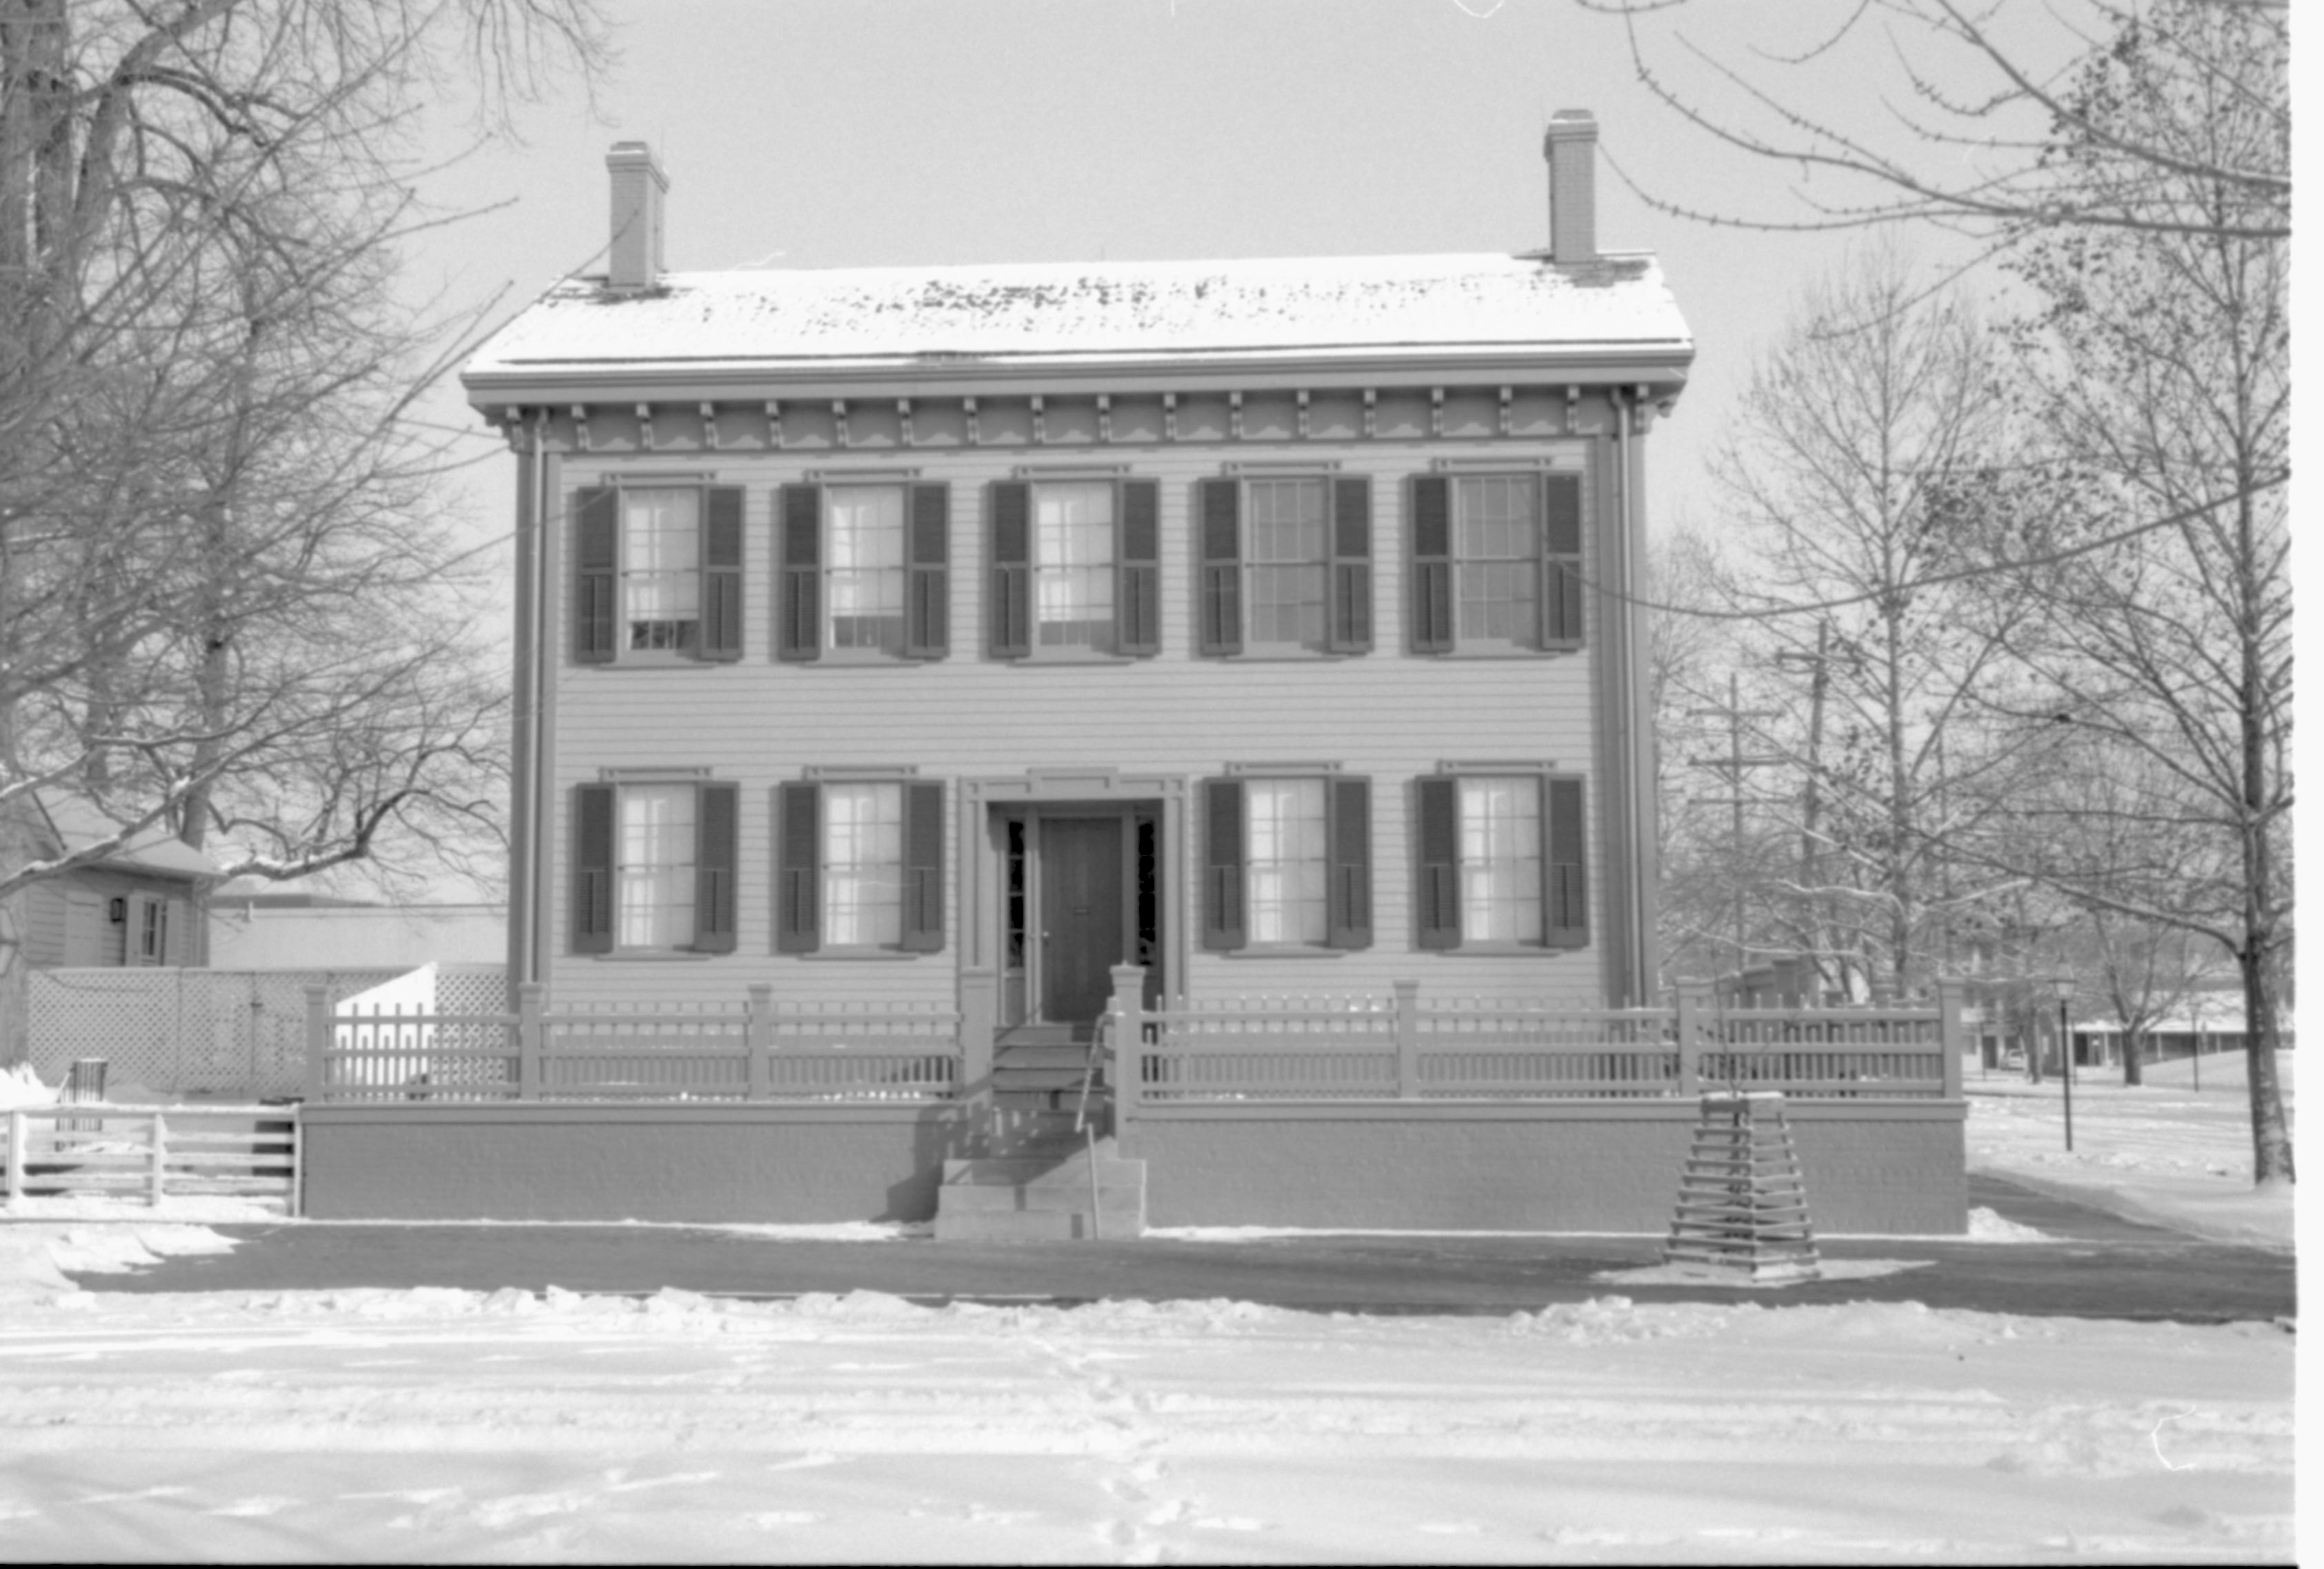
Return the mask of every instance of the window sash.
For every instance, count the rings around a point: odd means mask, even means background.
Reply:
[[[1324,780],[1250,780],[1245,781],[1245,881],[1249,941],[1257,944],[1324,944],[1329,938],[1329,863]]]
[[[699,639],[702,555],[700,493],[694,489],[641,488],[622,490],[622,590],[627,648],[632,651],[693,651]]]
[[[1464,942],[1539,944],[1543,940],[1541,788],[1538,779],[1522,776],[1463,778],[1459,783],[1460,882],[1462,932]]]
[[[1247,644],[1323,651],[1327,647],[1328,525],[1325,481],[1319,478],[1247,480],[1244,512],[1245,637]]]
[[[692,947],[696,937],[696,789],[692,784],[624,785],[619,796],[615,853],[615,928],[617,946],[634,949],[683,949]]]
[[[833,486],[825,492],[826,565],[825,631],[830,647],[872,649],[901,658],[906,639],[907,568],[905,491],[899,486]]]
[[[1532,647],[1537,643],[1540,622],[1538,494],[1534,475],[1462,475],[1452,485],[1455,637],[1464,646]]]
[[[903,788],[899,783],[831,783],[823,787],[824,874],[823,942],[831,946],[896,947],[902,942],[905,881]]]
[[[1102,481],[1040,484],[1033,489],[1033,593],[1037,648],[1083,648],[1110,652],[1115,641],[1115,485]]]

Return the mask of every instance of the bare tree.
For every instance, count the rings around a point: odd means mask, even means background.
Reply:
[[[1702,220],[1769,228],[1828,228],[1935,222],[2002,242],[2030,231],[2073,228],[2282,240],[2291,235],[2290,162],[2261,148],[2197,148],[2162,127],[2127,125],[2078,91],[2085,72],[2134,39],[2149,58],[2242,115],[2267,118],[2288,147],[2289,103],[2265,78],[2270,62],[2288,52],[2290,6],[2280,0],[2193,0],[2161,8],[2130,0],[2072,0],[2050,7],[2006,7],[1950,0],[1833,0],[1810,6],[1720,5],[1718,0],[1578,0],[1584,8],[1621,17],[1640,81],[1668,108],[1716,143],[1797,170],[1791,212],[1740,211],[1641,189],[1639,195],[1662,210]],[[2218,212],[2191,211],[2171,189],[2191,178],[2233,191],[2234,202]],[[2070,143],[2101,149],[2118,173],[2099,177],[2058,151]]]
[[[281,877],[360,859],[412,865],[439,846],[471,863],[495,830],[502,693],[484,666],[433,487],[445,460],[439,443],[407,417],[412,395],[441,369],[440,328],[397,314],[391,288],[399,238],[429,217],[410,197],[406,143],[413,104],[473,85],[487,115],[557,65],[593,66],[603,51],[589,0],[0,0],[0,820],[42,788],[85,795],[118,829],[61,857],[36,858],[19,836],[0,865],[0,895],[107,854],[158,823],[234,871]],[[0,902],[0,975],[14,955]]]
[[[2020,719],[2085,728],[2112,753],[2140,758],[2153,784],[2111,814],[2176,847],[2141,877],[2053,860],[2028,867],[2089,908],[2211,938],[2236,959],[2245,991],[2256,1179],[2292,1179],[2292,1152],[2274,1066],[2292,920],[2291,853],[2292,677],[2286,488],[2290,469],[2288,245],[2243,221],[2266,201],[2213,167],[2283,164],[2288,62],[2264,51],[2278,32],[2233,10],[2190,1],[2159,5],[2074,84],[2072,102],[2094,132],[2061,150],[2088,187],[2117,182],[2185,214],[2186,222],[2103,235],[2060,231],[2027,244],[2014,265],[2043,305],[2019,330],[2026,374],[2056,458],[2050,475],[1992,489],[1987,541],[1997,558],[2043,561],[2038,615],[1994,614],[1990,622],[2040,686]],[[2163,175],[2119,151],[2124,143],[2180,150],[2182,168]],[[2242,53],[2247,73],[2233,84],[2188,60]]]
[[[1991,338],[1958,298],[1924,295],[1895,253],[1871,253],[1809,291],[1799,318],[1757,366],[1716,472],[1738,531],[1732,605],[1760,615],[1754,640],[1763,708],[1782,717],[1756,726],[1764,747],[1796,770],[1804,843],[1789,901],[1839,987],[1855,968],[1874,987],[1902,991],[1929,979],[1932,941],[1985,886],[1955,887],[1942,851],[1947,839],[1991,805],[2015,754],[2006,738],[1976,725],[1975,694],[2000,670],[1997,641],[1959,613],[1964,589],[1940,582],[1961,558],[1949,504],[1954,475],[1990,462],[2002,438],[1998,365]]]
[[[429,497],[442,452],[405,418],[410,398],[432,372],[429,329],[388,308],[395,243],[419,215],[399,166],[410,104],[428,88],[481,77],[488,109],[561,57],[590,65],[602,49],[586,0],[11,0],[0,9],[0,805],[43,786],[88,794],[122,829],[73,859],[98,857],[157,821],[236,867],[281,876],[378,851],[383,826],[458,835],[484,820],[496,702],[481,682],[470,614],[442,601],[451,551]],[[382,817],[321,810],[364,780],[391,778],[398,761],[424,761]],[[0,894],[71,863],[0,863]],[[323,756],[339,757],[347,779],[312,773]],[[282,775],[291,755],[309,760],[305,775]]]

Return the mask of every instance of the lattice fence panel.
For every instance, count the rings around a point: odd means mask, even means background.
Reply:
[[[46,1082],[60,1082],[76,1058],[97,1057],[108,1061],[108,1088],[135,1084],[165,1094],[209,1093],[268,1097],[297,1094],[304,1084],[306,987],[319,983],[335,1003],[410,971],[404,968],[242,972],[164,969],[72,968],[33,972],[30,992],[30,1059]],[[496,1012],[504,996],[502,971],[493,966],[463,966],[439,972],[439,1009]]]

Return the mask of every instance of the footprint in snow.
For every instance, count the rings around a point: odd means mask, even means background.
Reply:
[[[239,1518],[262,1518],[278,1513],[294,1505],[295,1500],[280,1497],[260,1496],[239,1500],[203,1512],[213,1517]]]
[[[516,1495],[486,1502],[474,1511],[472,1517],[475,1523],[491,1529],[544,1516],[572,1512],[586,1506],[589,1497],[581,1493],[561,1492]]]

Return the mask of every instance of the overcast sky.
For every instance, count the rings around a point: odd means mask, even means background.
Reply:
[[[1791,169],[1722,151],[1639,85],[1621,23],[1566,0],[607,0],[621,60],[593,97],[575,83],[518,115],[522,145],[495,147],[420,182],[422,197],[445,208],[512,205],[433,235],[411,255],[413,295],[475,301],[503,289],[503,318],[561,274],[588,266],[606,240],[605,149],[617,139],[649,140],[671,179],[667,257],[673,270],[1520,251],[1548,240],[1542,129],[1556,108],[1594,110],[1605,158],[1665,200],[1729,212],[1797,218]],[[1650,448],[1649,502],[1658,531],[1682,512],[1715,527],[1718,502],[1702,470],[1757,349],[1781,325],[1802,285],[1862,236],[1721,228],[1655,212],[1601,160],[1599,233],[1602,247],[1656,251],[1699,345],[1693,383]],[[1766,54],[1807,47],[1818,24],[1849,7],[1694,0],[1683,25],[1713,57],[1799,88],[1816,112],[1877,127],[1884,113],[1870,86],[1899,82],[1883,36],[1794,74],[1766,64]],[[1706,103],[1732,106],[1658,20],[1654,59]],[[513,466],[486,463],[472,488],[481,527],[506,528]],[[455,149],[472,128],[455,105],[428,119],[430,146]],[[1948,255],[1941,235],[1910,239],[1932,270]],[[446,420],[470,421],[452,387],[439,401]]]

